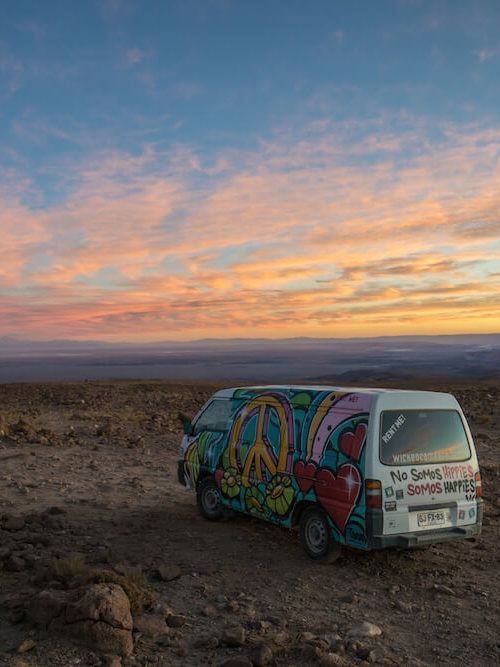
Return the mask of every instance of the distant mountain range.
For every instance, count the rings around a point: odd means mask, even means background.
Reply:
[[[338,338],[240,339],[207,339],[188,342],[164,342],[139,344],[60,340],[42,341],[29,341],[0,336],[0,382],[48,380],[67,380],[133,378],[236,380],[266,382],[310,381],[337,382],[419,377],[482,378],[500,378],[500,333],[439,336],[408,336],[342,339]]]

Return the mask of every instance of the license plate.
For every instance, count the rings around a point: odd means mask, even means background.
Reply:
[[[417,524],[419,528],[427,527],[431,527],[443,525],[449,520],[449,512],[445,510],[434,510],[436,511],[417,512]]]

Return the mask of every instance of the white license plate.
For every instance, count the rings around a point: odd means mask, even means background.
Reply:
[[[440,526],[441,525],[445,525],[450,519],[449,510],[436,510],[432,511],[418,512],[417,515],[417,524],[419,528]]]

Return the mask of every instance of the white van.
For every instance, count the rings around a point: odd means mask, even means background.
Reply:
[[[225,389],[215,393],[192,421],[185,420],[179,465],[179,482],[196,490],[199,510],[209,521],[222,519],[234,510],[285,526],[299,525],[302,544],[308,555],[315,559],[334,559],[343,545],[366,550],[393,546],[410,547],[460,538],[469,538],[480,534],[483,509],[479,468],[472,436],[461,408],[453,395],[434,392],[306,386],[263,386]]]

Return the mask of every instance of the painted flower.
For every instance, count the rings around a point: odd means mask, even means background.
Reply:
[[[249,513],[255,516],[261,517],[266,514],[265,500],[265,496],[259,488],[255,486],[251,486],[246,490],[245,497],[245,502],[247,510]]]
[[[236,497],[239,493],[241,484],[241,476],[236,468],[229,467],[225,470],[220,482],[221,492],[226,496],[230,498]]]
[[[282,516],[287,513],[292,503],[294,496],[294,490],[292,486],[290,477],[286,475],[277,474],[272,479],[267,486],[267,490],[266,503],[270,510],[275,513]]]

